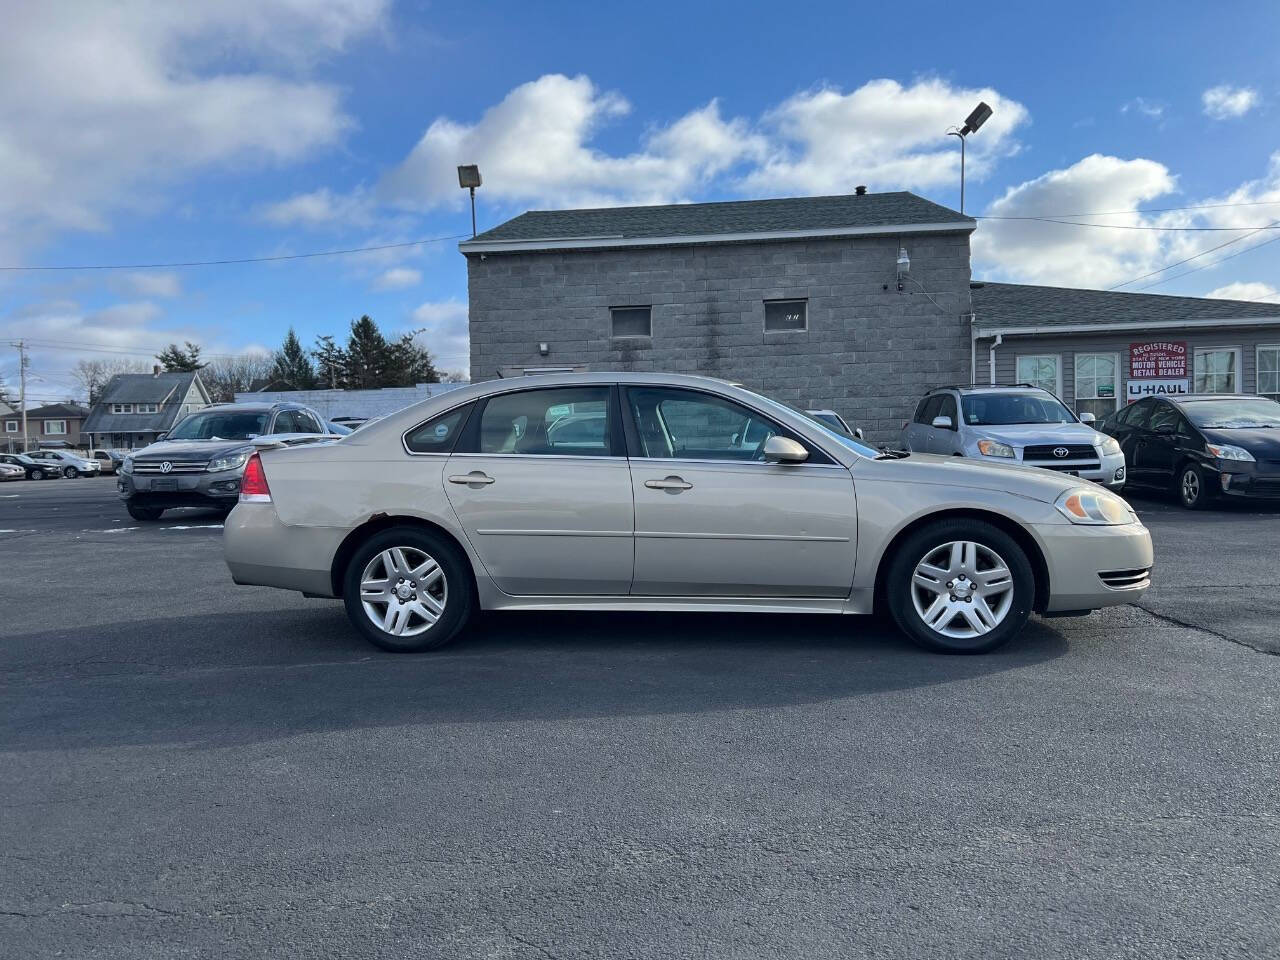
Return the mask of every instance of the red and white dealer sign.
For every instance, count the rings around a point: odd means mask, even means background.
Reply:
[[[1183,341],[1152,341],[1131,344],[1129,352],[1129,375],[1127,385],[1127,401],[1132,402],[1146,396],[1161,395],[1177,395],[1189,393],[1189,386],[1187,362],[1187,344]]]

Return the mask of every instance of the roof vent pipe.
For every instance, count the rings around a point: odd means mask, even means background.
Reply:
[[[161,365],[153,365],[153,376],[158,376],[161,371]]]
[[[865,196],[868,188],[864,185],[857,185],[855,188],[855,196]]]

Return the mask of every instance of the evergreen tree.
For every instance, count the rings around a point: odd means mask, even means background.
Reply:
[[[373,389],[389,385],[386,379],[392,365],[392,349],[376,324],[368,315],[364,315],[352,322],[346,350],[346,370],[349,389]]]
[[[274,354],[274,363],[271,375],[273,379],[286,381],[298,390],[307,390],[314,389],[316,385],[316,372],[307,353],[302,347],[293,328],[290,327],[280,349]]]
[[[390,361],[387,377],[387,386],[410,386],[420,383],[435,383],[441,380],[428,351],[417,344],[412,333],[407,333],[389,347]]]
[[[317,337],[315,348],[310,352],[316,361],[316,375],[318,387],[335,389],[346,388],[348,384],[347,375],[347,356],[345,351],[334,342],[334,338],[330,334]]]
[[[184,349],[173,343],[169,344],[167,348],[156,356],[167,372],[191,372],[201,369],[205,364],[200,361],[200,346],[187,340]]]

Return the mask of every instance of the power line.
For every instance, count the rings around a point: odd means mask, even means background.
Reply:
[[[190,267],[246,264],[285,261],[336,256],[403,248],[458,239],[464,239],[470,236],[463,234],[420,239],[412,241],[316,252],[258,257],[231,258],[214,260],[154,263],[117,264],[45,265],[0,265],[0,271],[72,271],[156,269]]]
[[[1166,232],[1218,232],[1259,231],[1280,228],[1280,221],[1260,226],[1212,227],[1136,225],[1128,224],[1105,224],[1047,217],[1024,216],[1020,217],[988,216],[978,216],[973,219],[986,220],[1037,222],[1105,229]]]
[[[1227,255],[1214,262],[1197,266],[1172,276],[1161,279],[1140,288],[1138,292],[1152,288],[1201,270],[1217,266],[1226,261],[1253,251],[1267,245],[1280,241],[1280,237],[1275,237],[1246,249]],[[1266,300],[1250,301],[1253,302],[1267,302]]]
[[[1270,205],[1280,205],[1280,200],[1268,200],[1264,201],[1248,201],[1193,205],[1161,208],[1148,208],[1067,214],[1042,214],[1036,216],[1050,219],[1113,215],[1158,213],[1205,209],[1213,209]],[[980,219],[1034,219],[1037,217],[999,217],[991,216]]]
[[[1108,290],[1116,290],[1121,287],[1126,286],[1157,275],[1173,268],[1200,258],[1218,250],[1245,240],[1266,228],[1257,228],[1244,235],[1217,245],[1199,253],[1164,266],[1148,273],[1112,286]],[[1273,221],[1273,225],[1280,224],[1280,221]]]

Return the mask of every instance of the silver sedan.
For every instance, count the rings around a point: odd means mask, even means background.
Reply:
[[[249,459],[238,504],[224,525],[226,560],[236,583],[273,586],[343,600],[353,625],[372,642],[394,652],[433,649],[456,637],[478,609],[725,611],[867,614],[884,607],[909,637],[934,651],[974,653],[991,650],[1016,634],[1032,614],[1071,615],[1134,600],[1148,589],[1153,557],[1150,536],[1124,501],[1099,486],[1045,470],[932,455],[881,453],[765,396],[717,380],[669,374],[598,373],[543,376],[485,382],[442,394],[332,442],[264,450]]]

